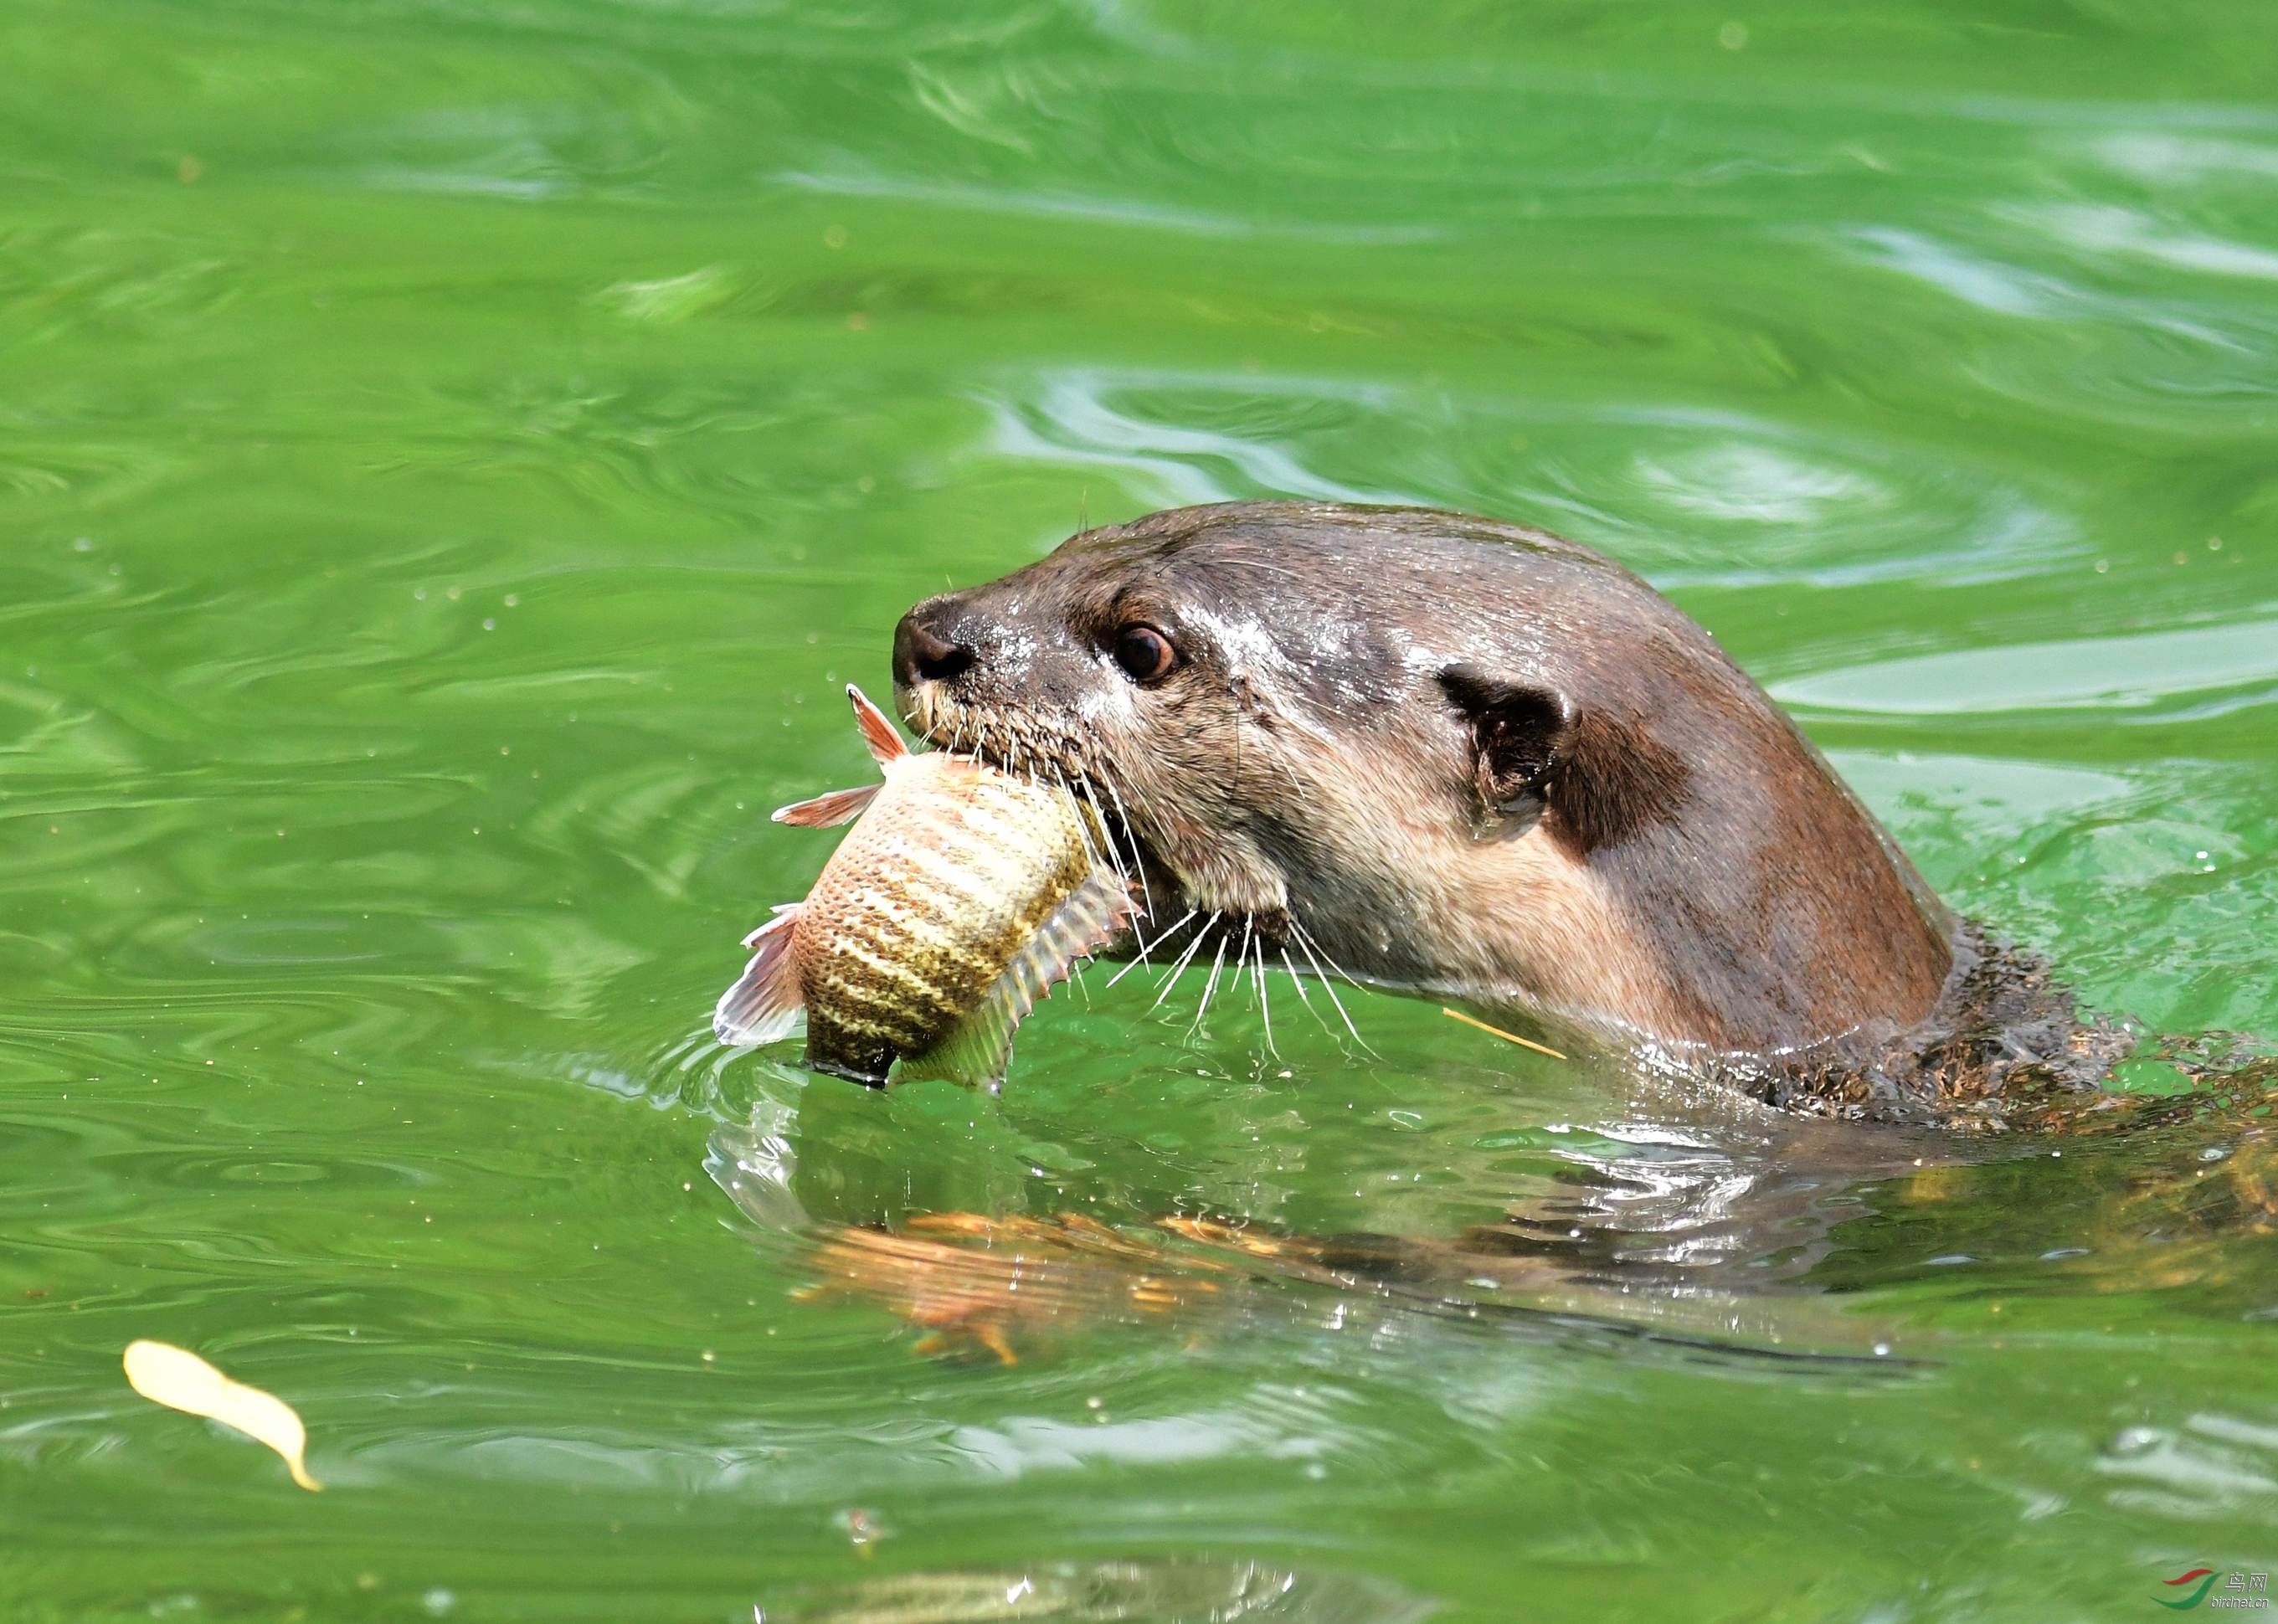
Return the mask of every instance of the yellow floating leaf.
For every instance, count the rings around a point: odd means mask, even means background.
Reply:
[[[201,1357],[182,1348],[149,1339],[137,1339],[126,1348],[123,1361],[127,1382],[142,1397],[179,1410],[217,1420],[264,1444],[284,1458],[297,1485],[312,1491],[321,1489],[304,1467],[305,1433],[302,1420],[289,1406],[265,1391],[232,1380]]]

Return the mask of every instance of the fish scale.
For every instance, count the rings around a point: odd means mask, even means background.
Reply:
[[[806,899],[746,939],[755,957],[715,1010],[715,1027],[723,1041],[749,1045],[788,1036],[804,1016],[808,1063],[819,1069],[879,1086],[898,1062],[904,1075],[939,1075],[993,1086],[1000,1079],[1019,1021],[1077,959],[1104,945],[1130,918],[1129,887],[1096,855],[1106,848],[1096,812],[1064,786],[1047,787],[965,755],[909,752],[884,715],[850,685],[849,698],[884,782],[780,809],[776,820],[812,827],[855,820]]]

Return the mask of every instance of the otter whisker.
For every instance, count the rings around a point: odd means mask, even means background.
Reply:
[[[1233,996],[1233,989],[1239,986],[1246,972],[1249,944],[1254,929],[1254,919],[1245,917],[1243,933],[1234,955],[1232,978],[1229,987],[1229,996]],[[1198,1025],[1210,997],[1210,987],[1206,986],[1202,1006],[1198,1008],[1196,1019]],[[1225,943],[1221,942],[1220,951],[1222,956]]]
[[[1081,758],[1079,754],[1072,759],[1073,769],[1082,785],[1084,796],[1099,808],[1099,791]],[[1120,847],[1103,823],[1102,834],[1114,860],[1114,865],[1128,888],[1132,882],[1132,872],[1126,865]],[[1130,821],[1111,782],[1104,776],[1097,782],[1107,789],[1110,798],[1114,801],[1117,818],[1128,834]],[[1143,864],[1138,864],[1135,852],[1132,866],[1138,868],[1138,886],[1150,919],[1153,917],[1151,896],[1145,879]]]
[[[1095,867],[1107,863],[1093,836],[1089,818],[1082,815],[1081,806],[1076,821],[1080,838],[1086,850],[1087,856]],[[1078,795],[1058,764],[1048,760],[1046,763],[1061,791],[1072,802],[1082,802],[1089,798]],[[1128,888],[1128,875],[1124,873],[1120,861],[1113,861],[1112,865]]]
[[[1144,963],[1146,954],[1166,940],[1196,916],[1198,910],[1191,907],[1181,919],[1166,928],[1150,942],[1143,944],[1139,950],[1139,956],[1119,970],[1107,984],[1111,988],[1132,971]]]
[[[1200,1026],[1219,980],[1224,961],[1227,938],[1225,933],[1221,932],[1212,965],[1205,984],[1195,1017],[1189,1027],[1190,1032]]]
[[[1160,992],[1150,1010],[1160,1007],[1179,977],[1195,956],[1204,940],[1207,938],[1211,926],[1219,916],[1214,911],[1208,921],[1197,929],[1193,940],[1163,980]]]
[[[1279,1052],[1273,1035],[1270,1013],[1270,998],[1267,991],[1262,934],[1256,942],[1252,972],[1253,985],[1257,993],[1265,1042],[1269,1055],[1278,1059]]]
[[[1128,835],[1135,841],[1137,837],[1129,815],[1112,778],[1103,775],[1101,779],[1115,805],[1118,818]],[[1144,861],[1135,850],[1133,865],[1136,871],[1147,917],[1150,919],[1156,917]]]
[[[1079,829],[1094,865],[1104,863],[1116,873],[1128,896],[1133,886],[1132,876],[1111,832],[1101,822],[1095,842],[1091,815],[1079,815]],[[1080,765],[1074,768],[1086,787],[1081,794],[1069,785],[1064,773],[1056,765],[1052,769],[1063,789],[1073,800],[1081,801],[1085,813],[1097,813],[1097,800]]]
[[[1321,958],[1316,955],[1314,946],[1302,926],[1292,919],[1291,930],[1295,939],[1323,983],[1325,991],[1354,1040],[1373,1056],[1374,1052],[1362,1038],[1334,989],[1333,982],[1321,968]]]
[[[1281,959],[1303,1004],[1326,1033],[1334,1036],[1334,1029],[1329,1026],[1326,1019],[1311,1002],[1310,995],[1305,987],[1303,976],[1296,971],[1286,948],[1279,949]]]
[[[1330,957],[1316,939],[1311,938],[1296,920],[1292,919],[1291,927],[1302,943],[1306,944],[1309,957],[1317,952],[1320,962],[1326,964],[1329,970],[1357,988],[1365,985]]]

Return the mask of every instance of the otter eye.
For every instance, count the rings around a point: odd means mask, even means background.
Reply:
[[[1131,625],[1119,632],[1112,651],[1115,660],[1134,681],[1143,683],[1158,682],[1168,675],[1176,664],[1176,654],[1166,637],[1149,625]]]

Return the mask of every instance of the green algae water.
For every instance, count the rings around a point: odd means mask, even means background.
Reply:
[[[768,825],[768,808],[870,775],[839,685],[883,686],[892,621],[916,598],[1026,562],[1076,526],[1183,502],[1266,495],[1433,503],[1539,522],[1607,551],[1669,592],[1789,705],[1942,891],[2153,1034],[2278,1031],[2278,13],[2247,4],[1205,5],[1189,0],[786,6],[747,0],[18,4],[0,27],[0,1615],[20,1620],[1938,1620],[2156,1619],[2160,1601],[2255,1602],[2278,1567],[2278,1179],[2251,1126],[2040,1147],[1944,1144],[1812,1125],[1517,1052],[1419,1003],[1346,992],[1365,1048],[1275,986],[1217,1000],[1095,973],[1028,1023],[1001,1100],[928,1083],[882,1097],[711,1043],[707,1015],[769,904],[804,895],[834,837]],[[119,1352],[144,1336],[193,1348],[302,1414],[317,1496],[256,1443],[133,1395]],[[1406,1262],[1358,1271],[1306,1248],[1328,1234],[1396,1239]]]

